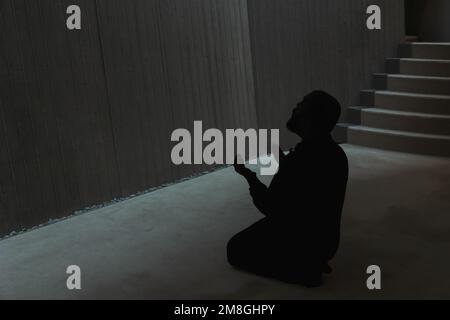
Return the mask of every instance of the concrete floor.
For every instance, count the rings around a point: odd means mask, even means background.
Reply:
[[[0,241],[0,298],[89,299],[97,298],[194,299],[266,299],[353,298],[450,298],[450,160],[344,145],[350,161],[350,177],[343,217],[341,249],[332,263],[334,271],[322,288],[309,289],[265,279],[235,270],[228,265],[225,258],[226,241],[234,234],[261,217],[252,205],[245,182],[228,168],[29,232]],[[74,263],[82,268],[82,291],[70,291],[66,289],[66,267]],[[369,291],[366,287],[366,266],[378,264],[382,270],[382,291]]]

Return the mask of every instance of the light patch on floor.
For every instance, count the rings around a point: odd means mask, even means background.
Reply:
[[[127,299],[266,299],[358,298],[450,298],[450,278],[447,274],[450,267],[450,159],[391,152],[348,145],[344,145],[350,164],[350,177],[343,217],[342,234],[340,251],[332,263],[333,275],[327,276],[323,288],[308,289],[263,278],[235,270],[226,263],[225,245],[231,236],[262,217],[252,205],[245,180],[233,173],[232,167],[221,170],[19,235],[0,242],[0,299],[20,298],[47,299]],[[382,291],[369,291],[366,287],[366,267],[372,264],[380,265],[382,272]],[[82,269],[82,291],[69,291],[66,287],[66,266],[76,264]]]

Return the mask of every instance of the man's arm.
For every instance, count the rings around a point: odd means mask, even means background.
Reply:
[[[242,164],[237,164],[235,161],[234,167],[236,172],[243,176],[247,181],[249,185],[250,195],[252,196],[253,202],[259,211],[266,216],[272,215],[272,204],[271,200],[270,193],[266,185],[261,182],[258,178],[255,173],[247,168]]]

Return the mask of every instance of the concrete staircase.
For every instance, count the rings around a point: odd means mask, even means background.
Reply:
[[[450,43],[436,43],[410,42],[399,45],[399,58],[386,58],[386,73],[374,74],[373,79],[374,90],[361,90],[360,105],[349,107],[347,111],[347,123],[340,123],[335,132],[337,139],[348,143],[398,151],[450,157]]]

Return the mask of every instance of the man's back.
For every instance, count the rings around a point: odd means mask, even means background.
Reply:
[[[294,233],[296,239],[307,241],[304,245],[314,246],[314,249],[326,252],[327,258],[331,259],[337,249],[339,240],[341,215],[344,200],[348,174],[348,167],[347,158],[344,151],[328,136],[318,139],[301,143],[283,160],[278,173],[274,177],[268,190],[270,201],[278,204],[270,206],[277,208],[270,218],[287,228],[286,232]]]

